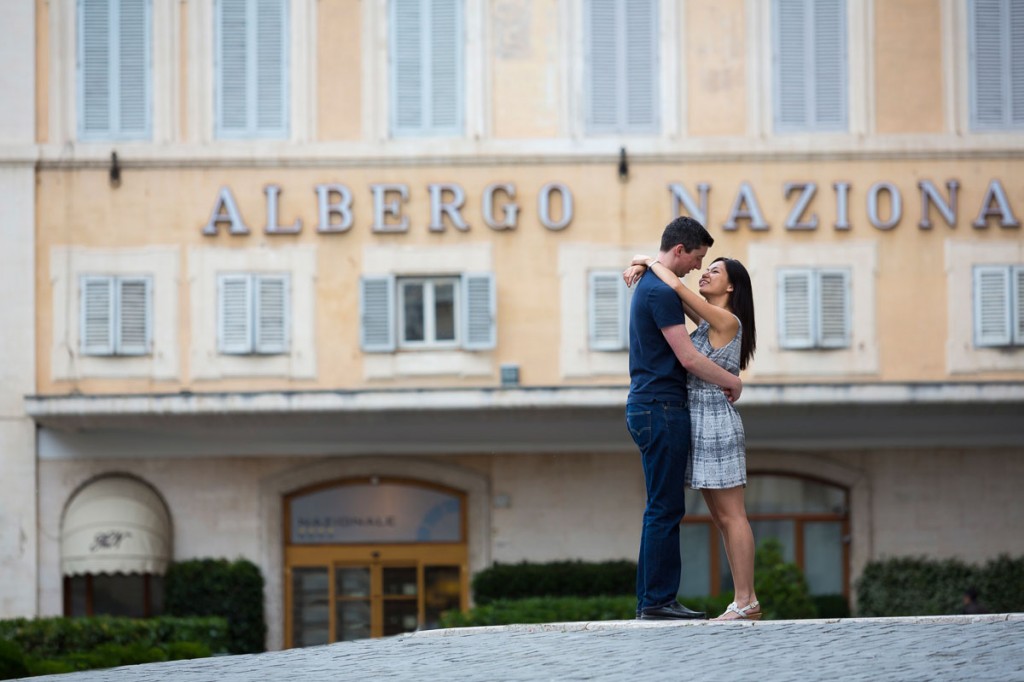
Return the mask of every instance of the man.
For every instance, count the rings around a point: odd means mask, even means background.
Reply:
[[[741,381],[696,350],[687,333],[682,305],[676,293],[648,269],[637,284],[631,305],[629,358],[631,383],[626,412],[627,425],[641,453],[647,493],[637,571],[637,614],[640,619],[704,619],[706,615],[681,606],[676,599],[680,579],[679,525],[684,514],[684,477],[690,453],[691,424],[687,401],[687,372],[722,387],[731,401],[738,400],[742,389]],[[699,222],[684,216],[674,220],[664,229],[658,260],[679,277],[701,267],[703,259],[714,240]]]

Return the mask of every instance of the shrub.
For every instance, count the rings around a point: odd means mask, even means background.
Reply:
[[[441,627],[456,627],[544,623],[634,619],[635,615],[636,599],[631,595],[611,597],[535,597],[511,600],[499,599],[476,607],[465,613],[455,610],[447,612],[441,618]]]
[[[171,642],[162,647],[166,653],[167,660],[182,660],[209,657],[211,654],[210,648],[205,644],[198,642]]]
[[[841,594],[833,594],[831,595],[812,595],[811,599],[815,606],[819,618],[845,618],[850,617],[851,613],[849,602],[845,596]]]
[[[635,593],[636,577],[636,563],[628,561],[589,562],[575,561],[561,561],[546,563],[497,564],[477,574],[473,579],[473,590],[476,603],[481,606],[497,600],[508,600],[542,596],[565,597],[617,596]]]
[[[167,613],[179,616],[222,616],[228,620],[228,653],[257,653],[265,650],[266,627],[263,611],[263,578],[258,567],[250,561],[242,559],[231,562],[225,559],[198,559],[171,564],[165,579],[165,609]]]
[[[786,563],[783,559],[781,543],[775,539],[768,539],[755,551],[755,589],[765,620],[813,618],[817,616],[817,610],[810,596],[807,583],[800,569],[794,563]]]
[[[856,585],[859,616],[906,616],[956,614],[962,612],[962,597],[965,590],[972,586],[978,590],[980,603],[991,612],[1015,612],[1024,610],[1024,557],[1012,558],[1007,555],[1002,555],[981,566],[969,565],[958,559],[937,560],[920,557],[896,557],[873,561],[867,564]]]
[[[2,639],[0,639],[0,680],[12,679],[27,676],[29,671],[25,664],[24,655],[20,647],[14,642]]]

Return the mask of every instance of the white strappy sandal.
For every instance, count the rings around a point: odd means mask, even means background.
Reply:
[[[723,618],[724,614],[714,620],[761,620],[762,614],[760,608],[759,601],[755,601],[741,608],[734,602],[730,603],[726,609],[726,613],[730,612],[737,614],[738,618],[732,619],[727,619]]]

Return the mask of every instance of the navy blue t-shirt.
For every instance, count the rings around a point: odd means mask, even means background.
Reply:
[[[685,315],[678,295],[659,278],[648,269],[637,284],[631,304],[629,331],[629,364],[631,381],[628,402],[640,402],[656,400],[675,401],[687,401],[687,372],[680,363],[660,329],[685,323]]]

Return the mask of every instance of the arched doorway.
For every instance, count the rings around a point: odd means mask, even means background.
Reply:
[[[373,477],[336,481],[299,490],[286,496],[283,504],[285,540],[285,647],[307,646],[435,628],[443,611],[466,608],[468,601],[468,556],[466,538],[466,495],[461,491],[417,480]]]

